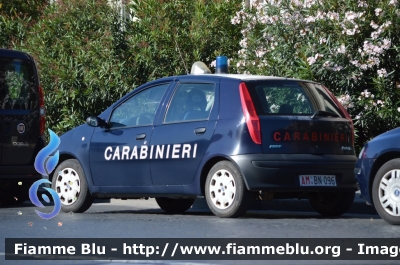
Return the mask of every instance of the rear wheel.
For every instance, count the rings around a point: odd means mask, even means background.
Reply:
[[[348,211],[352,204],[355,196],[355,192],[320,192],[314,196],[309,199],[309,201],[314,210],[322,215],[327,216],[339,216],[343,214]]]
[[[156,198],[156,201],[158,205],[159,205],[161,209],[168,213],[173,213],[175,214],[182,213],[188,210],[193,204],[195,200],[196,199],[182,199],[168,198],[163,197],[159,198]]]
[[[216,216],[223,217],[238,217],[242,215],[247,211],[249,202],[251,197],[251,193],[247,189],[242,176],[238,169],[229,161],[221,161],[214,165],[207,176],[205,190],[205,195],[209,208]]]
[[[80,213],[85,211],[91,206],[93,202],[93,198],[89,192],[88,187],[84,173],[82,168],[79,162],[75,159],[70,159],[62,162],[56,169],[53,176],[52,183],[52,188],[56,191],[60,198],[61,202],[61,210],[65,212],[73,212]]]
[[[400,225],[400,159],[393,159],[384,164],[378,171],[376,175],[373,183],[372,192],[372,196],[375,208],[380,216],[387,222],[394,225]]]

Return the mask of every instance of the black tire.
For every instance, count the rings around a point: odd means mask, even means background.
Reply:
[[[205,184],[205,195],[207,203],[210,209],[216,216],[224,218],[233,218],[241,216],[247,211],[251,197],[251,193],[248,191],[243,178],[240,172],[234,164],[228,161],[221,161],[214,165],[209,172]]]
[[[380,168],[376,174],[373,182],[372,191],[372,197],[374,205],[380,217],[390,224],[395,225],[400,225],[400,163],[400,159],[394,159],[387,162]]]
[[[320,214],[326,216],[339,216],[343,214],[348,211],[351,206],[355,198],[355,194],[354,190],[349,192],[321,192],[316,194],[309,199],[309,201],[314,210]]]
[[[159,198],[155,198],[157,203],[161,209],[168,213],[177,214],[182,213],[190,209],[193,204],[195,200],[196,199],[179,199],[171,198],[161,197]]]
[[[52,188],[56,191],[60,198],[61,202],[61,210],[64,212],[70,212],[81,213],[86,211],[92,204],[94,200],[89,191],[85,175],[83,170],[79,162],[75,159],[70,159],[64,161],[58,166],[54,172],[52,180]]]

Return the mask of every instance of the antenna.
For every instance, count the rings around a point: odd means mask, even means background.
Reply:
[[[182,61],[186,71],[186,74],[189,74],[188,69],[182,56],[181,51],[175,38],[174,39],[176,47],[178,50]]]

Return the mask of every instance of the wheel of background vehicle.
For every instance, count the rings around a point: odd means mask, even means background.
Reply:
[[[385,163],[378,171],[375,176],[372,188],[372,197],[374,205],[379,215],[387,222],[394,225],[400,225],[400,159],[394,159]]]
[[[205,195],[209,208],[215,215],[219,217],[232,218],[241,216],[247,211],[249,202],[251,197],[251,193],[247,189],[242,176],[238,169],[229,161],[221,161],[214,165],[209,172],[206,180],[205,189]]]
[[[316,194],[316,196],[309,198],[309,201],[314,210],[320,214],[326,216],[338,216],[344,214],[351,206],[354,200],[355,196],[355,192],[321,192]]]
[[[79,162],[75,159],[70,159],[64,161],[58,166],[54,172],[52,182],[52,188],[56,191],[60,198],[61,202],[61,210],[64,212],[72,212],[81,213],[87,210],[91,206],[93,202],[93,198],[90,193],[88,189],[87,182],[83,170]]]
[[[168,213],[173,213],[175,214],[182,213],[188,210],[193,204],[195,200],[196,199],[182,199],[168,198],[163,197],[159,198],[155,198],[157,203],[161,209]]]

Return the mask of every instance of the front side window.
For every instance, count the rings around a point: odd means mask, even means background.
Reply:
[[[37,90],[35,78],[34,66],[32,62],[25,60],[4,58],[0,58],[0,105],[1,109],[12,110],[34,110],[37,106]]]
[[[169,123],[187,121],[206,120],[208,119],[215,100],[215,84],[207,84],[183,83],[178,85],[170,103],[167,113],[164,120],[164,123]]]
[[[122,127],[145,126],[153,124],[154,118],[160,102],[169,84],[163,84],[161,85],[155,86],[145,90],[135,95],[128,99],[116,108],[113,112],[110,119],[110,128]]]

